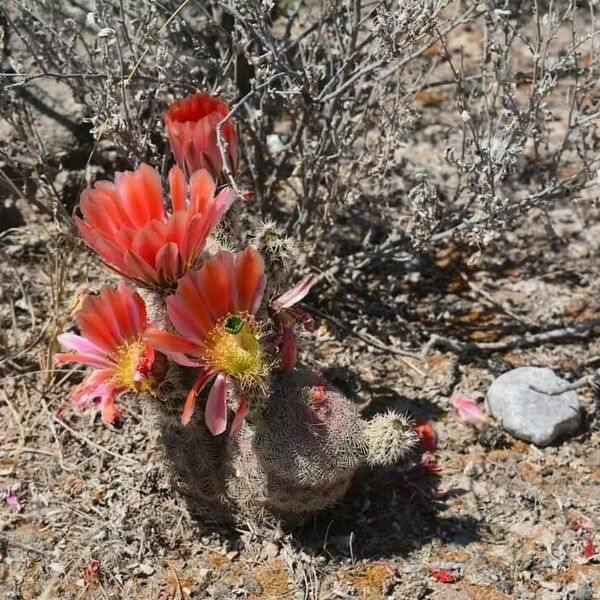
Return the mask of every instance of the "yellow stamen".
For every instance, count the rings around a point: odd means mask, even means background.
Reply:
[[[223,318],[209,333],[210,349],[206,359],[215,370],[228,374],[236,378],[244,388],[255,385],[262,386],[268,369],[258,338],[258,330],[251,316],[246,314],[234,314]]]
[[[146,355],[148,350],[146,341],[139,339],[122,346],[118,351],[117,364],[113,379],[118,385],[131,391],[140,393],[146,393],[150,392],[154,383],[154,379],[150,374],[151,367],[148,363]]]

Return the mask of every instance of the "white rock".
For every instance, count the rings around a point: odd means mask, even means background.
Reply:
[[[580,422],[580,408],[576,391],[565,392],[559,395],[551,395],[533,390],[530,386],[546,391],[556,390],[568,383],[556,375],[550,368],[521,367],[503,374],[492,383],[487,393],[486,404],[489,412],[500,422],[504,429],[517,438],[531,442],[538,446],[545,446],[552,443],[559,436],[572,433],[578,429]]]
[[[151,565],[147,563],[141,563],[138,568],[140,573],[145,574],[143,575],[149,576],[153,574],[154,572],[154,567]]]

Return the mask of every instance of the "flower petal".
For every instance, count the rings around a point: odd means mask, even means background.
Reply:
[[[102,369],[93,372],[83,379],[81,383],[74,387],[70,394],[70,398],[74,407],[78,410],[87,406],[104,395],[106,388],[110,383],[112,376],[112,370],[106,369]]]
[[[124,262],[130,277],[143,285],[155,285],[159,284],[159,280],[158,275],[154,268],[140,258],[138,255],[131,251],[126,251],[124,254]]]
[[[165,214],[160,176],[156,170],[146,163],[142,163],[135,171],[116,172],[115,177],[115,184],[123,210],[127,214],[135,228],[141,228],[151,219],[165,220]]]
[[[311,314],[307,311],[301,308],[295,306],[289,310],[293,315],[296,320],[301,324],[305,330],[309,331],[313,331],[315,324],[314,319]]]
[[[238,434],[241,428],[246,415],[249,409],[248,403],[246,397],[242,392],[238,392],[238,407],[234,417],[232,421],[229,437],[233,437]]]
[[[227,392],[226,377],[220,373],[216,378],[209,393],[205,409],[205,419],[207,427],[214,436],[219,435],[225,431],[227,423]]]
[[[108,424],[112,424],[120,415],[120,411],[116,406],[114,402],[117,394],[117,390],[116,386],[110,385],[105,389],[100,402],[101,413],[103,421]]]
[[[175,165],[169,172],[169,178],[171,201],[173,213],[185,210],[186,206],[186,185],[185,176],[182,170],[179,166]]]
[[[478,404],[463,394],[457,393],[450,398],[450,404],[455,408],[458,417],[460,421],[477,425],[487,424],[490,420],[488,416],[483,413]]]
[[[170,242],[162,247],[158,252],[156,256],[156,261],[155,266],[162,281],[176,281],[180,270],[180,258],[177,244]]]
[[[235,257],[236,263],[236,278],[238,293],[238,310],[248,311],[252,314],[256,313],[262,300],[266,283],[266,278],[264,270],[264,262],[259,252],[254,248],[249,246],[244,250],[237,253]]]
[[[277,310],[289,308],[304,298],[315,284],[319,281],[319,277],[314,275],[309,275],[301,280],[298,284],[283,294],[270,304]]]
[[[423,451],[434,451],[437,446],[437,434],[431,422],[421,420],[417,420],[415,424],[414,428],[420,439],[420,446]]]
[[[96,355],[100,358],[106,358],[106,353],[103,349],[84,337],[68,332],[69,333],[64,333],[57,336],[57,341],[68,349],[87,354]]]
[[[163,331],[153,328],[148,328],[144,334],[144,338],[157,350],[168,356],[179,353],[189,354],[193,356],[198,354],[200,349],[198,345],[179,335],[174,333]]]
[[[181,417],[181,423],[186,426],[190,421],[195,408],[195,402],[197,394],[202,390],[209,381],[212,376],[214,376],[214,372],[207,369],[201,369],[189,392],[186,399]]]
[[[116,267],[122,269],[124,265],[122,249],[113,241],[107,238],[104,233],[96,229],[92,229],[88,224],[77,217],[75,217],[74,221],[85,243],[101,257],[106,262],[110,263]]]
[[[210,205],[213,201],[216,188],[216,184],[210,173],[205,169],[199,169],[194,172],[190,179],[190,211],[194,213],[201,213],[205,214],[209,212]]]
[[[171,322],[179,334],[197,344],[201,344],[208,334],[213,324],[205,309],[200,297],[197,298],[195,307],[183,294],[183,290],[186,284],[182,284],[183,280],[181,280],[176,294],[167,298],[167,313]]]
[[[114,367],[114,364],[107,359],[93,354],[79,353],[55,353],[53,359],[56,364],[71,362],[76,362],[87,365],[103,368],[109,368]]]
[[[288,371],[294,368],[297,362],[298,356],[298,351],[295,336],[292,328],[284,327],[281,333],[281,344],[278,357],[280,362],[281,370]]]

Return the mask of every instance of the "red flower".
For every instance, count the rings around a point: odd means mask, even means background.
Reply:
[[[167,313],[178,334],[152,329],[146,331],[146,339],[156,348],[182,365],[200,367],[200,372],[187,397],[181,419],[185,425],[189,422],[194,410],[196,396],[211,379],[215,378],[206,403],[205,422],[214,436],[225,432],[227,421],[227,392],[230,388],[238,398],[238,409],[231,428],[232,434],[238,430],[248,409],[244,389],[263,387],[268,368],[260,340],[260,331],[254,317],[262,301],[266,282],[262,257],[254,248],[249,247],[237,254],[222,250],[206,261],[198,271],[192,271],[180,280],[176,293],[167,299]]]
[[[154,349],[142,338],[147,326],[146,310],[142,298],[125,283],[121,283],[117,289],[104,287],[97,296],[89,296],[84,300],[82,308],[77,312],[75,318],[82,335],[65,333],[58,336],[59,343],[76,352],[55,354],[55,363],[76,362],[96,367],[72,392],[71,398],[76,408],[80,408],[99,401],[104,422],[112,423],[120,414],[114,403],[115,398],[126,392],[149,392],[156,381],[164,375],[164,365],[156,358]]]
[[[189,202],[186,207],[186,182],[182,170],[175,166],[169,174],[171,200],[174,213],[166,214],[160,177],[156,170],[143,162],[136,170],[117,173],[114,182],[100,181],[82,193],[80,204],[84,219],[75,218],[76,223],[84,240],[113,270],[143,286],[154,288],[169,287],[193,267],[204,247],[207,238],[235,198],[234,191],[226,187],[215,197],[216,184],[208,172],[203,170],[196,172],[189,182]]]
[[[203,93],[196,93],[173,103],[165,114],[164,119],[172,151],[178,165],[190,176],[198,169],[207,169],[216,180],[221,180],[224,167],[217,140],[217,124],[230,114],[226,103],[218,97]],[[226,150],[228,165],[233,175],[236,171],[238,166],[238,154],[237,139],[234,121],[229,118],[220,128]]]

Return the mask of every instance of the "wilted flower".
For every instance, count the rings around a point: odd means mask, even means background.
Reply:
[[[254,317],[262,300],[266,283],[263,260],[255,248],[249,247],[237,253],[222,251],[204,262],[199,270],[190,272],[180,280],[176,293],[167,299],[167,312],[178,334],[152,329],[147,330],[146,338],[154,347],[182,365],[200,367],[200,372],[187,397],[181,419],[185,425],[189,422],[194,410],[196,396],[211,379],[215,378],[206,403],[205,422],[214,436],[226,430],[227,416],[227,390],[231,388],[238,400],[238,408],[232,427],[232,433],[240,427],[248,408],[245,392],[248,388],[263,387],[268,367],[261,344],[259,326]]]
[[[227,104],[219,98],[205,93],[197,93],[180,100],[175,101],[164,115],[164,119],[172,151],[178,165],[190,176],[198,169],[207,169],[217,181],[222,179],[224,166],[217,138],[217,124],[230,114]],[[235,124],[231,118],[223,123],[221,131],[229,167],[233,175],[236,171],[238,166],[238,151]]]
[[[293,288],[271,302],[269,306],[277,330],[270,335],[270,342],[276,348],[281,369],[285,371],[290,370],[297,364],[297,344],[294,331],[297,324],[302,324],[305,329],[310,330],[315,326],[311,315],[306,311],[294,305],[301,301],[318,281],[316,276],[311,275],[306,277]]]
[[[118,288],[104,287],[97,296],[88,296],[75,316],[81,335],[66,333],[57,336],[60,343],[74,352],[56,354],[54,358],[56,363],[77,362],[98,368],[73,389],[71,398],[76,408],[80,408],[99,401],[103,420],[110,424],[120,415],[113,401],[125,392],[150,392],[154,384],[161,380],[166,369],[165,357],[156,354],[151,345],[142,337],[148,325],[143,299],[125,283],[121,283]]]
[[[420,439],[420,446],[423,451],[434,451],[437,446],[437,435],[430,421],[417,420],[415,424],[414,428]]]
[[[165,212],[161,182],[158,172],[143,162],[136,170],[117,173],[114,182],[100,181],[82,193],[80,204],[84,219],[75,218],[76,223],[86,243],[102,257],[109,267],[145,287],[162,288],[171,286],[193,266],[205,246],[206,240],[235,198],[233,190],[226,187],[215,197],[216,183],[206,170],[197,171],[189,182],[189,201],[186,206],[187,184],[180,168],[175,166],[169,173],[170,190],[173,214]]]
[[[82,572],[82,576],[86,584],[89,584],[97,578],[101,570],[100,566],[100,562],[96,559],[91,559]]]

